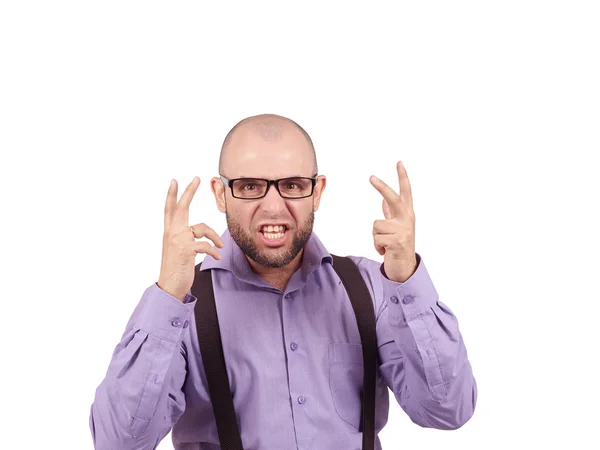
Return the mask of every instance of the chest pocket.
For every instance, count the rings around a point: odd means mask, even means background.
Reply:
[[[361,394],[364,374],[362,348],[361,344],[343,343],[329,343],[329,384],[333,402],[336,411],[339,417],[347,423],[358,430],[360,425],[361,415]]]

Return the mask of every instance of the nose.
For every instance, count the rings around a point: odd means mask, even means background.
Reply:
[[[274,184],[271,184],[264,198],[262,198],[261,207],[265,212],[270,213],[282,211],[286,209],[285,200],[281,197]]]

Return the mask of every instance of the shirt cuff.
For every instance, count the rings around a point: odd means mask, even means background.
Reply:
[[[137,327],[145,331],[149,334],[171,342],[177,342],[182,340],[182,331],[189,327],[192,315],[197,299],[189,291],[186,295],[183,302],[163,290],[154,282],[145,292],[143,303],[137,323]]]
[[[391,321],[396,322],[404,317],[407,322],[420,315],[438,301],[438,294],[429,275],[421,256],[417,253],[417,268],[413,274],[403,283],[393,281],[386,278],[382,262],[380,270],[383,280],[384,294]]]

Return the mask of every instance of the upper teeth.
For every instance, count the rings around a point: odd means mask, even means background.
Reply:
[[[274,226],[271,225],[267,226],[263,226],[262,229],[263,232],[284,232],[285,230],[285,226],[281,225],[276,225]]]

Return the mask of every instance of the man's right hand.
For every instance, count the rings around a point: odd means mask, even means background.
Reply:
[[[158,287],[182,301],[192,286],[194,280],[195,254],[200,253],[210,254],[216,259],[222,259],[216,248],[207,241],[197,241],[194,235],[199,239],[205,237],[213,242],[218,247],[223,248],[224,244],[217,233],[205,224],[201,223],[192,226],[194,233],[188,224],[190,203],[200,183],[199,177],[195,177],[184,191],[178,203],[177,200],[177,180],[172,180],[168,191],[165,208],[165,213],[162,258]]]

